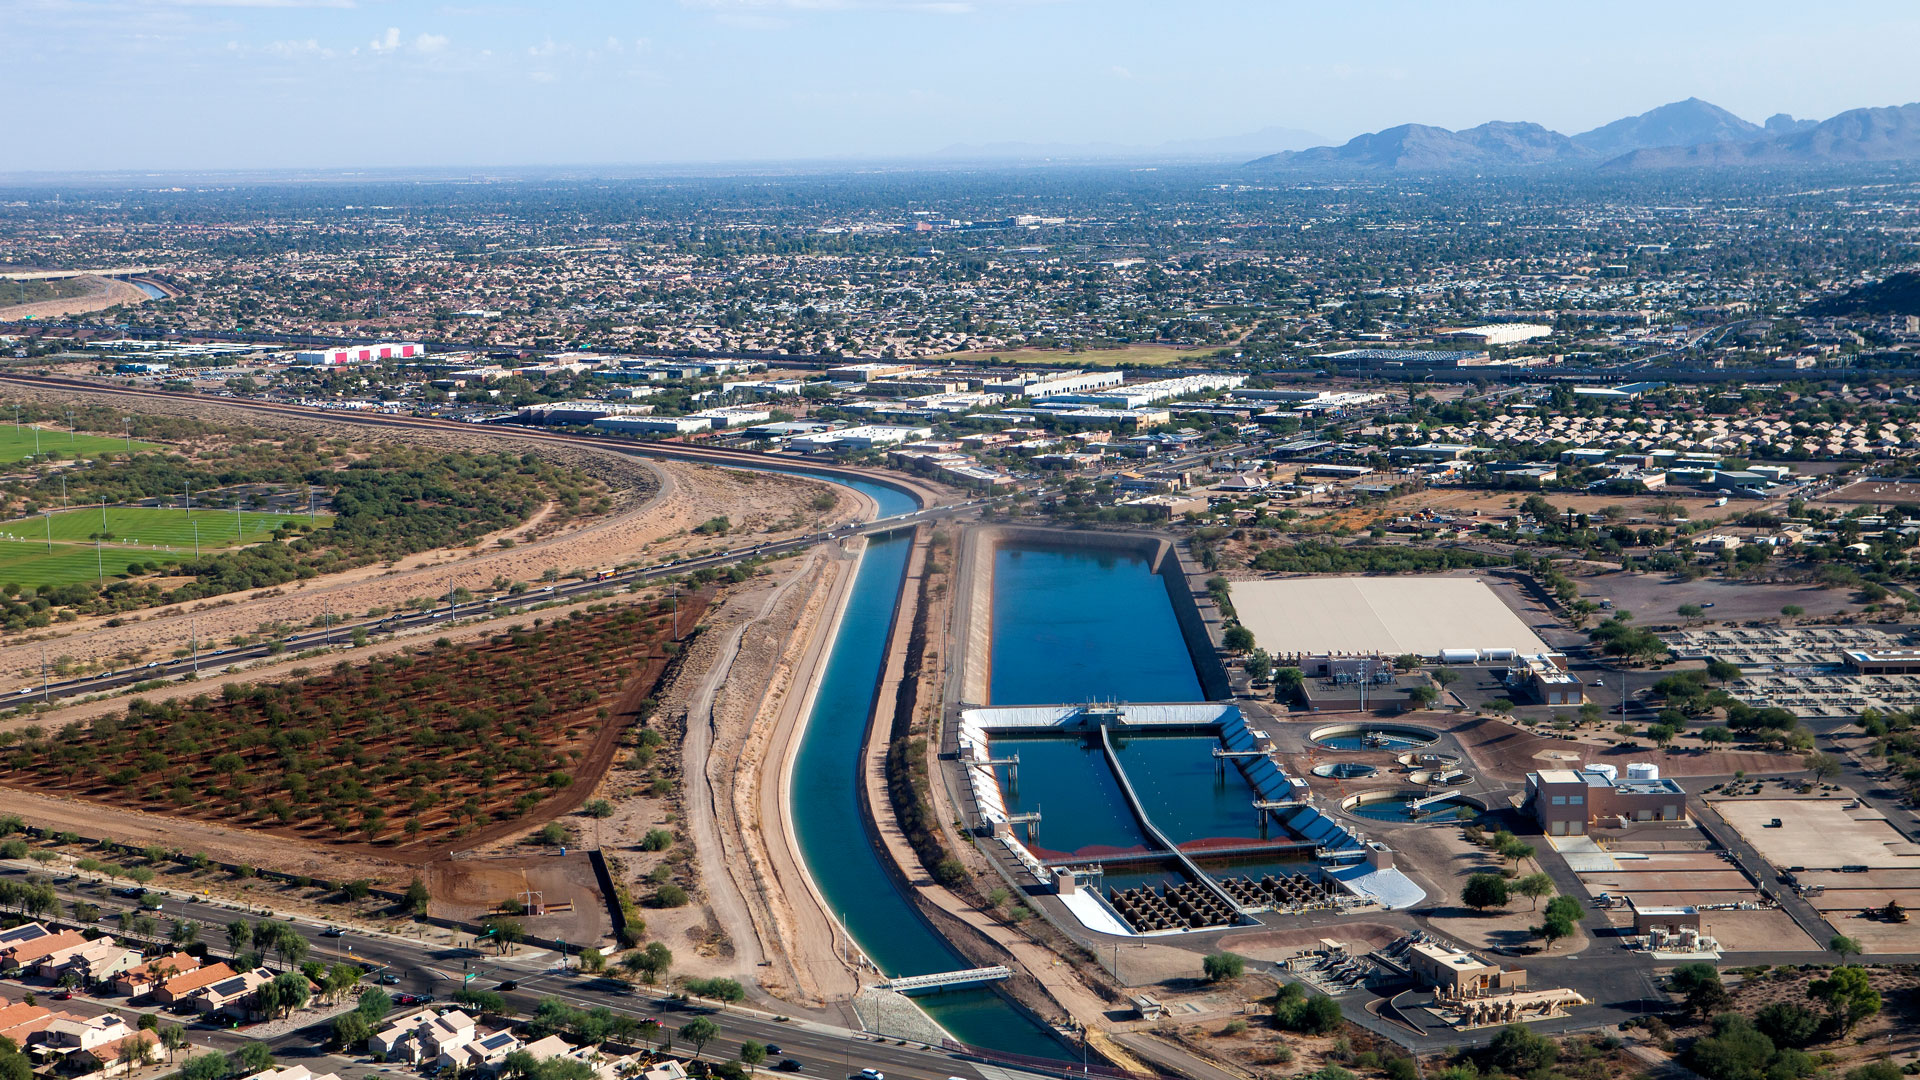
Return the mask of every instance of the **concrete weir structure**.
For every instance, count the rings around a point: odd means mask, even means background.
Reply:
[[[990,702],[995,555],[1003,547],[1121,553],[1145,559],[1151,572],[1163,583],[1206,699],[1221,700],[1232,696],[1227,672],[1220,658],[1220,622],[1210,603],[1202,604],[1205,588],[1197,583],[1204,576],[1198,567],[1189,565],[1178,548],[1166,538],[1142,533],[1117,533],[1018,526],[988,526],[966,530],[961,542],[959,591],[965,602],[957,605],[954,634],[964,649],[964,662],[958,666],[958,686],[950,686],[949,700],[978,706]]]

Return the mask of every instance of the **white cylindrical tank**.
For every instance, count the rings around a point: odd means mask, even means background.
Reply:
[[[1440,653],[1441,662],[1445,664],[1472,664],[1477,662],[1481,657],[1478,649],[1443,649]]]
[[[1490,661],[1514,661],[1518,655],[1517,650],[1510,648],[1493,648],[1484,650],[1486,659]]]
[[[1584,771],[1601,774],[1611,783],[1618,779],[1618,768],[1611,764],[1595,764],[1587,766]]]
[[[1659,779],[1659,768],[1657,764],[1651,763],[1628,763],[1627,768],[1627,775],[1630,780],[1654,780]]]

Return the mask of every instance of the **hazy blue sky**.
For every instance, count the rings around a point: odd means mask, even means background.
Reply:
[[[1492,119],[1534,120],[1569,133],[1694,94],[1757,121],[1776,111],[1823,118],[1846,108],[1920,101],[1911,43],[1920,39],[1920,7],[1907,2],[1634,0],[1576,3],[1188,0],[0,0],[0,53],[9,59],[1,171],[44,170],[692,162],[922,155],[950,145],[1009,141],[1142,144],[1230,135],[1272,126],[1309,129],[1335,140],[1408,120],[1459,128]]]

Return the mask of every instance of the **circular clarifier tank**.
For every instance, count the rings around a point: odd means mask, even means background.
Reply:
[[[1384,790],[1363,793],[1346,799],[1342,804],[1342,809],[1353,815],[1373,821],[1388,823],[1430,823],[1468,821],[1481,817],[1484,807],[1462,795],[1448,794],[1416,808],[1413,803],[1433,796],[1427,791]]]
[[[1326,778],[1347,779],[1368,777],[1378,774],[1377,766],[1354,762],[1332,762],[1314,766],[1311,771],[1314,775]]]
[[[1316,729],[1309,734],[1310,741],[1322,748],[1341,751],[1364,751],[1368,750],[1397,751],[1415,750],[1433,745],[1439,737],[1429,729],[1405,725],[1377,724],[1337,724]]]

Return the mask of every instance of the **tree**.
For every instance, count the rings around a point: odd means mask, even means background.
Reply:
[[[1860,1021],[1877,1014],[1881,1008],[1881,995],[1871,987],[1866,971],[1857,965],[1847,965],[1835,969],[1827,979],[1816,980],[1809,985],[1809,995],[1827,1005],[1831,1019],[1843,1034],[1849,1034]]]
[[[1558,1048],[1551,1038],[1534,1033],[1521,1024],[1510,1024],[1497,1033],[1489,1043],[1486,1053],[1488,1062],[1506,1073],[1523,1076],[1552,1066],[1557,1059]]]
[[[1516,879],[1510,886],[1510,891],[1529,898],[1532,903],[1529,910],[1537,909],[1539,899],[1554,893],[1555,887],[1550,876],[1544,872],[1539,872]]]
[[[1244,626],[1237,625],[1227,628],[1223,635],[1223,644],[1228,650],[1236,652],[1245,652],[1255,648],[1255,638],[1251,631]]]
[[[1304,987],[1296,983],[1289,983],[1281,986],[1274,999],[1273,1013],[1276,1024],[1283,1029],[1310,1034],[1324,1035],[1338,1028],[1342,1020],[1338,1004],[1329,996],[1318,994],[1309,995]]]
[[[407,912],[417,917],[427,915],[431,899],[428,889],[419,878],[413,878],[403,897],[403,906]]]
[[[1714,965],[1704,962],[1693,962],[1677,966],[1669,975],[1669,987],[1676,992],[1684,994],[1703,984],[1721,982],[1718,970]]]
[[[1549,913],[1541,925],[1531,928],[1532,933],[1546,942],[1546,948],[1550,951],[1556,941],[1572,936],[1576,931],[1572,923],[1559,915]]]
[[[742,1043],[738,1056],[739,1061],[750,1070],[764,1063],[767,1057],[767,1047],[762,1043],[749,1039]]]
[[[310,983],[305,975],[297,971],[284,971],[257,990],[262,1011],[271,1016],[276,1013],[287,1015],[306,1004],[311,994]]]
[[[1789,618],[1795,618],[1805,614],[1805,610],[1803,606],[1792,604],[1781,607],[1781,614]]]
[[[705,1045],[720,1034],[719,1026],[706,1017],[697,1017],[680,1026],[678,1033],[681,1038],[694,1046],[695,1057],[702,1053]]]
[[[235,920],[227,925],[226,930],[231,953],[235,955],[249,948],[253,943],[253,927],[243,920]]]
[[[1715,659],[1708,662],[1705,669],[1709,677],[1722,684],[1740,678],[1743,672],[1739,665],[1727,661]]]
[[[1829,941],[1829,950],[1840,954],[1843,965],[1850,956],[1862,955],[1864,951],[1858,940],[1844,935],[1835,934]]]
[[[222,1080],[232,1067],[227,1056],[217,1053],[209,1053],[187,1059],[180,1071],[181,1080]]]
[[[1579,901],[1572,897],[1561,895],[1548,902],[1546,910],[1548,916],[1561,918],[1570,923],[1578,924],[1584,917],[1586,912]]]
[[[351,1052],[360,1047],[374,1033],[373,1027],[364,1016],[355,1011],[342,1014],[334,1019],[333,1026],[334,1043],[339,1049]]]
[[[1796,1002],[1771,1002],[1760,1008],[1753,1017],[1754,1026],[1779,1046],[1799,1048],[1810,1045],[1818,1038],[1822,1020],[1817,1013]]]
[[[1439,696],[1438,690],[1431,686],[1416,686],[1408,690],[1409,699],[1417,709],[1423,710],[1431,707]]]
[[[192,920],[186,919],[176,919],[171,922],[169,933],[169,939],[174,945],[182,947],[190,946],[198,941],[200,930],[200,924]]]
[[[1830,781],[1840,775],[1842,768],[1842,761],[1833,755],[1820,752],[1814,752],[1803,756],[1803,765],[1818,780],[1823,782]]]
[[[1228,981],[1239,978],[1244,972],[1245,958],[1232,952],[1222,952],[1207,955],[1203,960],[1203,969],[1208,982],[1217,982]]]
[[[1510,836],[1497,849],[1498,853],[1505,859],[1513,861],[1517,865],[1521,862],[1532,859],[1537,852],[1533,846]]]
[[[187,1032],[180,1024],[168,1024],[159,1028],[157,1033],[162,1046],[167,1050],[168,1064],[171,1064],[174,1054],[187,1047],[190,1041]]]
[[[1696,984],[1688,993],[1686,999],[1687,1007],[1695,1017],[1704,1019],[1728,1010],[1732,1004],[1731,996],[1719,979]]]
[[[265,1042],[250,1041],[243,1044],[229,1055],[230,1070],[242,1076],[249,1076],[272,1068],[276,1065],[270,1049]]]
[[[1504,906],[1511,900],[1506,879],[1495,874],[1472,874],[1462,888],[1462,902],[1468,906],[1481,911],[1491,908]]]
[[[142,1031],[121,1039],[118,1045],[121,1060],[125,1063],[125,1073],[130,1076],[136,1069],[151,1063],[155,1055],[155,1041]]]

